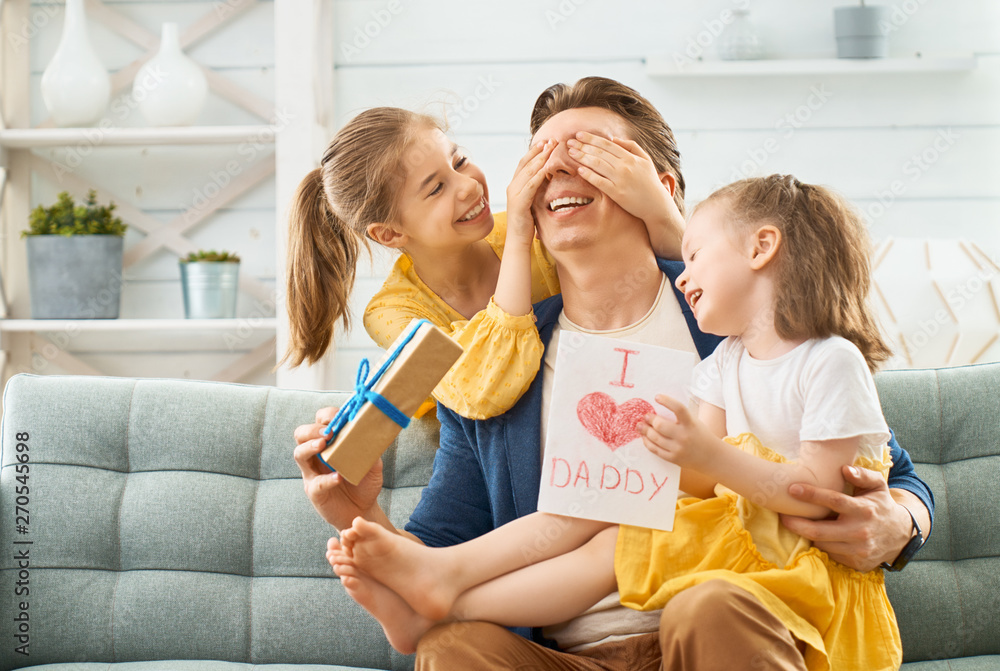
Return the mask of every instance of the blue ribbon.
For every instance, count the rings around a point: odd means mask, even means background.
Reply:
[[[429,322],[424,318],[417,322],[394,348],[373,376],[369,379],[370,364],[367,357],[360,362],[356,379],[354,395],[342,406],[323,432],[327,436],[326,445],[331,444],[346,424],[354,419],[365,403],[371,403],[402,428],[409,426],[410,419],[382,395],[372,391],[372,387],[378,382],[386,371],[395,361],[406,346],[414,337],[422,325]],[[332,470],[330,466],[318,455],[320,460]]]

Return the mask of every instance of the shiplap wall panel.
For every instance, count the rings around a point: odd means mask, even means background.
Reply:
[[[247,317],[237,330],[229,333],[216,330],[177,332],[168,337],[164,334],[153,334],[160,352],[166,354],[182,354],[187,351],[198,352],[242,352],[251,350],[269,340],[274,335],[268,329],[258,328],[259,322]],[[136,354],[148,351],[148,339],[111,337],[108,332],[75,330],[53,331],[38,333],[56,344],[72,341],[73,352],[108,355],[117,352],[127,352]]]
[[[255,5],[240,13],[236,19],[197,43],[185,53],[210,68],[222,70],[274,66],[273,33],[273,3],[259,0]],[[105,2],[109,7],[127,17],[159,38],[163,22],[177,22],[180,34],[184,33],[185,28],[207,14],[215,15],[226,4],[207,2]],[[61,3],[53,5],[33,5],[32,20],[38,32],[30,41],[32,69],[33,74],[40,74],[55,52],[62,32],[62,7]],[[103,64],[113,73],[146,53],[142,48],[91,18],[88,24],[92,43]]]
[[[531,106],[541,91],[556,82],[570,82],[587,75],[606,76],[626,83],[643,93],[663,114],[673,129],[725,130],[735,128],[776,130],[780,137],[797,128],[834,127],[862,128],[867,127],[944,125],[989,125],[1000,119],[1000,55],[980,57],[977,69],[969,72],[892,75],[812,75],[748,77],[676,78],[648,76],[643,62],[573,63],[447,65],[424,68],[397,66],[342,68],[337,75],[338,127],[363,109],[381,105],[393,105],[422,110],[448,120],[456,137],[480,133],[527,134]]]
[[[647,75],[646,56],[717,58],[717,32],[723,12],[748,3],[719,0],[697,3],[645,0],[617,3],[576,0],[514,0],[503,3],[472,3],[453,0],[395,4],[385,0],[337,0],[334,7],[336,127],[361,110],[376,105],[398,105],[446,116],[454,137],[486,171],[494,210],[504,208],[505,186],[527,145],[528,114],[537,95],[550,84],[594,74],[617,78],[645,94],[663,113],[678,135],[690,204],[741,175],[792,172],[805,180],[826,183],[848,196],[864,214],[876,239],[892,236],[960,237],[975,241],[995,259],[1000,258],[1000,55],[1000,3],[984,0],[938,3],[917,0],[891,3],[890,55],[894,58],[976,53],[978,66],[969,72],[872,75],[813,75],[677,79]],[[771,58],[833,58],[833,10],[842,0],[795,3],[778,0],[753,0],[750,13]],[[348,334],[338,333],[333,382],[338,388],[352,384],[358,359],[380,356],[360,327]],[[357,316],[380,284],[379,264],[360,272],[351,306]],[[1000,356],[1000,343],[984,356]]]
[[[273,145],[232,145],[172,146],[160,145],[142,147],[100,146],[93,149],[72,172],[117,195],[120,202],[127,202],[145,210],[159,210],[196,208],[207,209],[206,202],[218,194],[238,177],[264,162],[273,154]],[[226,208],[274,208],[276,204],[273,189],[273,178],[266,178],[254,189],[244,194]],[[37,152],[67,168],[72,168],[71,149],[44,149]],[[46,181],[48,189],[36,191],[35,203],[50,202],[61,188],[60,184]]]
[[[829,57],[834,55],[833,8],[845,4],[842,0],[814,0],[808,3],[777,0],[684,2],[656,0],[625,0],[621,2],[586,0],[508,0],[502,3],[445,0],[417,3],[376,0],[337,0],[335,27],[338,66],[360,65],[519,62],[640,59],[651,53],[685,55],[691,44],[707,43],[704,54],[715,58],[715,33],[725,11],[750,5],[752,19],[763,38],[769,55],[779,57]],[[909,55],[939,51],[996,51],[1000,22],[1000,5],[989,0],[957,3],[942,3],[915,0],[895,3],[902,13],[894,16],[890,55]]]
[[[108,354],[77,353],[76,355],[81,361],[110,375],[126,377],[142,377],[157,378],[166,377],[188,379],[210,379],[216,374],[237,361],[241,353],[217,351],[196,351],[172,354],[168,353],[159,353],[155,359],[144,353],[117,352]],[[263,364],[239,382],[250,384],[273,384],[274,375],[270,373],[270,364]],[[52,364],[53,372],[58,372],[56,364]]]
[[[258,125],[268,121],[221,97],[210,90],[205,106],[196,120],[195,125]],[[125,91],[112,99],[104,119],[113,127],[145,127],[149,126],[138,107],[137,100],[130,85]],[[273,68],[256,68],[254,69],[232,69],[219,72],[222,76],[265,100],[273,99],[274,81]],[[41,72],[31,75],[31,87],[33,104],[32,109],[31,123],[36,125],[49,116],[41,103],[40,84]],[[95,127],[100,128],[102,124],[98,123]]]
[[[242,260],[240,272],[261,279],[273,279],[275,275],[275,261],[273,253],[275,242],[274,209],[229,209],[214,215],[210,225],[200,226],[187,236],[200,248],[231,251],[238,250]],[[177,255],[161,250],[147,258],[143,263],[130,266],[126,271],[126,276],[130,281],[147,280],[176,280],[179,273]],[[180,215],[180,211],[148,212],[159,219],[171,219]],[[126,235],[126,245],[130,244],[130,239],[141,239],[142,234],[129,230]]]
[[[126,282],[122,288],[121,310],[122,317],[155,319],[159,318],[170,319],[180,319],[184,318],[182,292],[179,279],[171,280],[146,280],[130,281],[126,271]],[[256,316],[274,316],[274,300],[266,298],[262,300],[241,291],[238,295],[236,318],[245,318]],[[265,278],[256,278],[273,292],[275,284],[273,279]],[[173,338],[173,334],[163,334],[169,339]]]

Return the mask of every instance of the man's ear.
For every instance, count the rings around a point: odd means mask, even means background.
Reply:
[[[782,242],[782,235],[780,230],[773,225],[768,224],[760,227],[751,234],[751,268],[755,270],[762,269],[774,259]]]
[[[661,183],[666,187],[672,197],[674,194],[676,189],[677,181],[676,177],[671,172],[664,172],[659,175]]]
[[[404,246],[408,240],[408,236],[400,231],[387,224],[381,223],[370,223],[366,229],[367,235],[373,240],[389,248],[400,248]]]

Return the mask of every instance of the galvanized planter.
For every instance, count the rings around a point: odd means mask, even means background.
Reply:
[[[238,289],[239,262],[184,262],[179,263],[183,293],[185,317],[189,319],[235,318]]]
[[[29,235],[26,239],[31,311],[32,319],[114,319],[119,316],[122,269],[123,237],[115,235]]]

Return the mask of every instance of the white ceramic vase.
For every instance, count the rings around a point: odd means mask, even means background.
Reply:
[[[92,125],[101,118],[107,108],[110,97],[110,76],[94,50],[89,40],[84,9],[84,0],[66,0],[63,31],[56,53],[44,71],[41,81],[41,90],[43,101],[55,124],[63,127]]]
[[[197,119],[207,99],[208,83],[199,65],[183,53],[180,47],[176,23],[163,23],[161,43],[158,54],[140,69],[133,83],[133,97],[146,120],[151,126],[173,126],[190,125]]]

